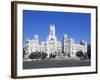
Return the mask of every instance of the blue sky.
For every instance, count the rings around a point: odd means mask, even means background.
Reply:
[[[27,10],[23,10],[23,41],[24,39],[23,44],[25,46],[26,39],[28,38],[32,39],[34,34],[38,34],[39,35],[39,39],[40,41],[44,41],[46,40],[49,33],[49,30],[50,24],[54,24],[56,29],[56,35],[58,40],[62,40],[63,38],[63,34],[67,34],[70,37],[75,39],[75,42],[79,43],[81,39],[82,41],[82,39],[86,41],[88,42],[86,43],[90,43],[90,33],[91,35],[90,30],[91,30],[90,28],[91,24],[90,26],[91,15],[88,13],[79,13],[63,12],[59,12],[43,11],[39,11]]]

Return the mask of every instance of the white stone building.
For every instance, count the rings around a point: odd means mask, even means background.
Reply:
[[[67,56],[76,57],[76,52],[81,51],[84,53],[88,52],[87,51],[87,44],[83,39],[80,43],[80,44],[75,43],[74,39],[66,37],[68,36],[66,35],[64,35],[63,41],[64,39],[63,46],[63,53]]]
[[[27,39],[25,48],[24,49],[25,51],[24,58],[27,59],[29,55],[33,52],[37,52],[35,51],[41,52],[45,52],[49,55],[47,56],[49,59],[50,54],[53,54],[57,56],[63,56],[76,57],[76,52],[78,51],[82,51],[83,53],[87,52],[87,45],[85,41],[83,39],[80,43],[80,44],[75,43],[74,39],[70,38],[67,38],[69,37],[65,34],[63,37],[63,41],[62,42],[57,40],[57,38],[55,32],[55,26],[54,25],[50,25],[50,29],[49,34],[46,41],[42,41],[40,44],[39,40],[39,36],[38,35],[34,35],[33,39],[32,40],[28,39]]]

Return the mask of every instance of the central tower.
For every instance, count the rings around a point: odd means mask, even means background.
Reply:
[[[47,44],[47,48],[48,58],[50,54],[55,54],[57,51],[57,38],[55,32],[55,26],[52,24],[50,24],[49,33],[46,43]]]
[[[55,27],[52,23],[50,26],[49,36],[50,35],[55,36]]]
[[[49,41],[52,40],[57,41],[57,39],[55,33],[55,28],[54,24],[50,24],[49,35],[47,40]]]

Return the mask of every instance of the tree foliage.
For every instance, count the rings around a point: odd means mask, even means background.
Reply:
[[[47,53],[42,52],[42,56],[41,54],[43,60],[44,59],[47,57]]]
[[[45,59],[47,57],[47,53],[41,52],[32,52],[29,56],[30,59],[40,59],[38,58],[42,59]]]
[[[81,57],[85,56],[83,55],[85,54],[81,51],[77,51],[79,52],[76,52],[76,56]]]

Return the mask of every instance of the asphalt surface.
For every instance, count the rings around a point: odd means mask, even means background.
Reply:
[[[33,69],[46,68],[51,68],[64,67],[77,67],[86,66],[90,66],[91,65],[91,61],[89,60],[44,60],[42,61],[23,61],[23,69]]]

